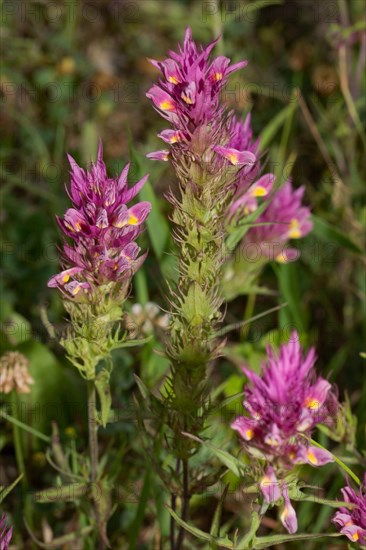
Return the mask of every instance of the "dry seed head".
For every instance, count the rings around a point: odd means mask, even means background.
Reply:
[[[9,394],[13,389],[18,393],[30,393],[30,385],[35,382],[29,373],[29,361],[25,356],[18,352],[6,352],[0,359],[0,393]]]

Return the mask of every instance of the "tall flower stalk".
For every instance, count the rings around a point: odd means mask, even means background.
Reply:
[[[87,382],[91,496],[94,500],[95,518],[99,533],[100,548],[107,544],[106,527],[110,511],[106,501],[93,493],[101,477],[99,469],[98,427],[107,423],[111,406],[109,382],[112,365],[110,354],[113,349],[123,347],[125,336],[120,327],[124,303],[127,298],[132,277],[144,261],[146,254],[139,256],[140,249],[135,241],[141,232],[143,223],[150,212],[151,206],[149,202],[140,202],[130,207],[126,206],[144,186],[147,175],[129,190],[127,182],[129,163],[118,178],[110,178],[107,174],[100,143],[96,164],[92,164],[90,171],[84,171],[70,156],[71,174],[71,184],[67,191],[73,206],[67,210],[63,218],[56,218],[64,234],[69,240],[64,242],[61,257],[62,271],[49,280],[48,286],[59,289],[63,298],[64,305],[70,316],[70,329],[67,335],[61,342],[67,353],[69,359]],[[100,407],[96,407],[98,394]]]
[[[173,207],[174,238],[178,249],[179,278],[176,288],[171,291],[170,298],[172,311],[169,342],[166,350],[171,362],[171,379],[165,404],[168,409],[168,423],[173,433],[172,447],[178,464],[182,464],[182,517],[187,520],[191,491],[188,462],[196,448],[196,442],[187,440],[182,431],[197,435],[202,431],[208,406],[206,382],[207,367],[220,353],[223,341],[215,337],[218,325],[222,319],[220,281],[225,254],[225,216],[239,176],[248,173],[256,161],[256,155],[250,150],[235,148],[232,144],[237,132],[232,113],[226,111],[220,100],[220,94],[231,73],[246,66],[246,60],[231,66],[229,58],[221,56],[210,61],[209,57],[217,39],[205,48],[197,46],[192,39],[191,30],[187,29],[183,46],[179,46],[179,53],[169,52],[170,57],[162,62],[152,61],[162,74],[159,84],[152,87],[147,94],[158,112],[171,126],[158,134],[171,148],[148,154],[151,159],[171,161],[179,183],[178,192],[170,191],[167,198]],[[172,548],[181,549],[184,534],[182,529],[175,541],[172,537]]]

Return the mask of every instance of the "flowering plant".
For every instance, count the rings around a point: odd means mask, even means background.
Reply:
[[[116,11],[106,6],[95,30],[113,13],[106,44],[94,35],[89,45],[86,25],[67,24],[52,43],[51,59],[62,58],[55,66],[17,76],[14,54],[7,76],[31,102],[38,102],[21,83],[44,84],[49,74],[78,91],[84,74],[91,85],[92,106],[75,94],[72,102],[47,101],[29,113],[16,113],[19,91],[7,81],[1,82],[2,99],[11,103],[4,113],[4,129],[25,125],[19,137],[7,136],[2,162],[7,180],[4,189],[16,192],[12,199],[0,193],[11,210],[0,213],[1,222],[19,220],[19,241],[11,229],[1,238],[5,270],[0,285],[6,301],[0,312],[0,479],[0,502],[9,496],[8,518],[0,514],[0,550],[24,546],[92,548],[201,549],[257,550],[289,544],[289,548],[328,549],[330,538],[350,548],[366,548],[365,477],[364,429],[356,421],[357,406],[362,420],[365,389],[360,382],[362,315],[362,220],[355,215],[360,211],[361,147],[366,141],[359,115],[362,111],[361,82],[366,39],[362,25],[336,30],[340,69],[331,85],[337,96],[327,98],[324,81],[312,98],[313,78],[330,75],[327,67],[315,68],[304,52],[280,50],[287,43],[286,26],[280,39],[256,14],[252,40],[249,22],[224,21],[225,2],[205,3],[196,35],[204,40],[213,29],[205,28],[209,13],[216,33],[225,36],[202,46],[188,27],[181,45],[159,60],[160,41],[150,42],[155,1],[138,4],[139,14],[147,16],[148,31],[129,41],[133,25],[125,24],[122,38],[135,49],[127,78],[147,91],[144,107],[133,87],[128,101],[131,130],[128,142],[130,162],[117,172],[110,171],[127,144],[119,135],[126,115],[120,93],[121,68],[128,59],[128,50],[111,56]],[[63,193],[62,180],[35,182],[31,173],[8,174],[9,161],[20,158],[22,167],[44,167],[61,161],[63,140],[79,146],[84,162],[94,149],[95,159],[88,167],[69,158],[68,204],[56,218],[63,239],[58,251],[60,269],[50,272],[46,262],[35,260],[33,242],[45,245]],[[6,18],[13,12],[16,28],[29,44],[33,28],[7,5]],[[50,115],[53,127],[32,128],[40,106]],[[81,65],[84,43],[72,59],[73,32],[85,38],[85,73]],[[51,301],[39,309],[46,332],[34,332],[39,300],[47,293]],[[261,86],[247,95],[256,62],[261,69]],[[257,12],[262,2],[236,3],[247,14]],[[276,54],[276,64],[262,63],[267,43]],[[275,88],[282,78],[292,89],[288,99]],[[23,262],[16,248],[24,242],[31,261]],[[185,2],[178,2],[163,15],[183,13]],[[144,143],[145,158],[134,148],[132,134]],[[346,28],[349,8],[339,0],[340,15]],[[311,67],[308,79],[296,72],[305,61]],[[350,396],[335,384],[346,375]],[[240,52],[240,38],[247,58],[256,57],[249,69]],[[310,137],[319,145],[307,158]],[[97,134],[103,134],[108,168]],[[277,74],[274,89],[262,83]],[[265,16],[278,13],[266,1]],[[49,11],[42,6],[41,31]],[[31,65],[36,64],[37,49],[32,48]],[[49,216],[36,210],[47,203]],[[76,105],[75,118],[63,118]],[[197,22],[195,2],[188,3]],[[333,205],[323,217],[323,203]],[[146,242],[150,241],[152,252],[147,258]],[[46,58],[46,44],[41,44],[42,59]],[[164,145],[155,147],[154,133]]]
[[[61,340],[70,360],[87,381],[88,395],[88,412],[90,463],[89,481],[93,486],[101,476],[98,460],[98,426],[108,424],[111,409],[110,378],[113,365],[110,355],[113,350],[124,346],[126,334],[120,332],[124,302],[127,298],[132,278],[143,262],[147,254],[139,256],[140,249],[135,241],[142,231],[142,225],[150,212],[151,204],[145,201],[128,207],[128,203],[140,192],[148,176],[144,177],[129,189],[127,180],[130,164],[126,165],[119,177],[113,178],[108,177],[103,158],[103,150],[100,142],[96,164],[92,163],[90,171],[83,171],[69,155],[71,170],[71,183],[68,193],[73,205],[58,222],[65,236],[72,240],[72,245],[64,241],[61,258],[63,270],[49,280],[48,286],[59,290],[64,300],[64,304],[70,316],[70,327],[66,338]],[[94,496],[94,518],[97,526],[100,546],[109,545],[106,530],[111,510],[109,499],[106,494],[99,499]],[[106,493],[110,483],[106,478],[104,488]],[[100,402],[99,411],[97,405],[97,394]]]

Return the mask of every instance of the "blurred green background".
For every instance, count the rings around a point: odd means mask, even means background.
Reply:
[[[274,292],[248,300],[244,295],[229,304],[226,320],[229,325],[286,301],[289,305],[278,313],[267,316],[250,331],[229,333],[228,356],[212,376],[214,386],[229,380],[225,393],[241,391],[238,365],[244,360],[256,365],[270,334],[278,328],[299,327],[306,344],[317,346],[319,370],[339,385],[341,398],[346,390],[358,416],[358,447],[365,448],[366,390],[365,361],[359,354],[365,350],[365,258],[363,253],[365,229],[365,109],[365,20],[363,0],[315,0],[191,1],[187,0],[29,1],[1,2],[2,63],[0,81],[1,103],[1,269],[0,352],[18,348],[31,360],[31,372],[36,381],[31,403],[53,404],[56,412],[40,413],[39,423],[33,414],[31,422],[45,433],[50,433],[50,421],[56,417],[63,439],[67,441],[73,426],[81,448],[86,439],[82,398],[83,386],[56,342],[50,339],[41,319],[46,308],[50,321],[60,327],[64,322],[64,312],[59,295],[47,289],[48,278],[58,270],[57,246],[61,243],[54,216],[62,214],[69,204],[63,187],[68,180],[67,151],[84,165],[94,158],[99,137],[103,139],[105,157],[110,173],[116,176],[132,153],[131,183],[147,170],[152,176],[142,198],[153,201],[154,211],[140,244],[151,252],[135,284],[131,302],[153,301],[167,309],[164,278],[173,276],[169,230],[169,207],[162,196],[175,181],[169,164],[149,162],[144,154],[161,147],[156,134],[165,126],[144,95],[159,75],[147,58],[163,59],[182,40],[186,26],[191,25],[195,41],[207,43],[220,33],[223,38],[215,51],[234,60],[249,59],[249,66],[231,80],[223,99],[241,115],[251,110],[254,132],[263,137],[268,163],[282,180],[291,172],[295,185],[306,185],[306,200],[315,215],[315,230],[301,242],[302,257],[295,265],[268,266],[260,283]],[[114,403],[117,408],[127,402],[135,384],[132,373],[139,372],[152,387],[161,378],[168,364],[152,351],[160,345],[158,336],[148,348],[118,355],[114,384]],[[141,548],[161,548],[150,517],[145,518],[143,535],[136,526],[136,503],[129,504],[113,517],[115,531],[135,532]],[[32,488],[50,485],[53,475],[45,460],[43,443],[27,440]],[[10,426],[2,422],[0,440],[0,485],[7,485],[15,476]],[[133,441],[133,425],[121,422],[109,428],[109,435],[121,442],[128,464],[139,460]],[[303,526],[312,529],[312,519],[317,518],[317,531],[328,519],[307,508],[302,515]],[[48,508],[49,522],[58,532],[57,518],[66,512]],[[18,497],[14,492],[6,506],[16,517]],[[112,548],[128,548],[125,535]],[[65,513],[72,525],[72,512]]]

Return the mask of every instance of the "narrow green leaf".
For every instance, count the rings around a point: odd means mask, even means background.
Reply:
[[[87,536],[93,531],[94,527],[90,526],[85,527],[76,532],[72,532],[65,535],[52,540],[52,542],[44,543],[35,537],[28,524],[24,517],[24,523],[27,530],[30,536],[35,543],[41,548],[49,549],[52,548],[58,548],[64,545],[77,539],[85,540]]]
[[[148,180],[141,191],[140,190],[139,196],[141,200],[150,202],[152,206],[152,209],[146,221],[149,236],[157,259],[161,259],[169,239],[169,235],[170,233],[168,224],[164,216],[161,214],[159,204],[151,184]]]
[[[144,520],[145,511],[147,506],[151,490],[151,469],[149,468],[146,472],[143,485],[140,496],[138,505],[134,519],[130,527],[129,532],[129,545],[128,550],[135,550],[137,545],[139,533]]]
[[[254,316],[249,319],[234,324],[228,325],[222,329],[216,332],[214,336],[222,336],[232,331],[233,330],[237,330],[242,327],[252,323],[252,322],[257,320],[270,314],[283,308],[289,304],[286,302],[280,305],[265,311]]]
[[[147,343],[152,340],[152,336],[148,336],[148,337],[142,339],[136,340],[126,340],[120,344],[118,345],[118,349],[126,348],[130,347],[141,346]]]
[[[167,509],[172,516],[179,525],[183,527],[186,531],[190,533],[200,540],[206,541],[210,543],[213,543],[217,545],[222,548],[234,549],[233,543],[226,536],[225,539],[215,537],[189,524],[184,521],[173,511],[171,507],[166,506]]]
[[[86,121],[82,128],[81,137],[81,141],[82,159],[85,164],[89,164],[96,159],[98,147],[98,131],[96,123],[93,121]]]
[[[275,545],[292,541],[311,540],[327,537],[333,538],[342,536],[342,533],[321,533],[317,534],[309,534],[287,535],[273,535],[264,537],[260,537],[256,538],[252,549],[261,550]]]
[[[298,496],[294,495],[291,496],[291,500],[298,501],[302,501],[323,504],[332,508],[336,508],[343,507],[352,508],[352,503],[336,500],[324,499],[320,497],[313,495],[309,495],[301,493]]]
[[[149,298],[149,292],[146,277],[145,270],[141,267],[136,273],[134,277],[134,282],[135,294],[137,302],[144,305],[148,302]]]
[[[58,502],[56,503],[69,501],[71,502],[80,497],[85,496],[88,490],[88,483],[75,483],[68,485],[61,485],[57,487],[51,487],[44,489],[42,489],[34,494],[36,503],[44,503],[48,504]]]
[[[362,249],[355,243],[344,233],[324,220],[314,215],[313,214],[312,218],[314,225],[313,231],[316,236],[321,239],[327,242],[332,242],[347,249],[351,251],[359,254],[363,254]]]
[[[214,454],[220,461],[223,464],[239,478],[245,473],[245,470],[248,470],[248,466],[247,466],[239,460],[231,455],[227,452],[217,447],[210,442],[202,440],[197,437],[185,432],[181,432],[186,436],[200,443]]]
[[[261,152],[267,148],[278,132],[283,124],[285,123],[289,116],[291,116],[297,107],[297,102],[294,101],[290,103],[279,112],[266,126],[261,133],[261,138],[259,146]]]
[[[220,533],[220,526],[222,511],[223,504],[225,500],[228,491],[229,485],[226,485],[226,486],[221,497],[216,509],[215,512],[211,526],[210,534],[213,536],[218,537]]]
[[[169,496],[168,492],[162,487],[157,475],[152,481],[152,490],[156,511],[157,522],[158,522],[160,532],[162,537],[168,537],[170,532],[170,515],[168,511],[165,506]]]
[[[282,4],[284,0],[255,0],[254,2],[246,4],[246,13],[249,13],[254,12],[266,7],[274,5],[280,5]]]
[[[2,417],[10,422],[38,438],[41,439],[46,442],[49,443],[51,442],[51,438],[43,434],[37,430],[25,424],[12,416],[7,414],[4,410],[0,409],[0,417]]]
[[[303,331],[306,329],[306,325],[304,312],[302,305],[301,295],[299,285],[299,278],[298,267],[295,261],[287,264],[271,264],[277,276],[282,297],[288,305],[288,309],[283,312],[289,314],[290,312],[292,320],[299,331]]]
[[[248,550],[248,548],[252,548],[251,544],[261,523],[261,516],[257,512],[253,511],[251,518],[251,523],[250,528],[248,532],[239,542],[235,550]]]
[[[150,398],[149,397],[149,390],[145,384],[143,382],[137,375],[134,375],[134,377],[141,393],[143,398],[146,399]]]
[[[6,497],[14,488],[22,478],[24,474],[20,474],[12,484],[7,487],[0,486],[0,504]]]

